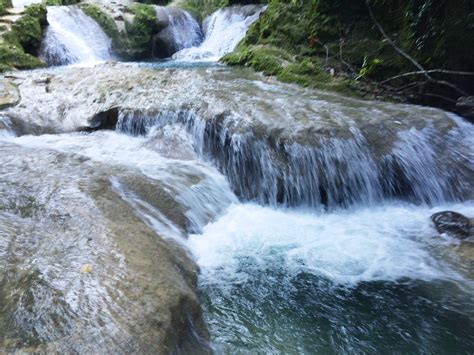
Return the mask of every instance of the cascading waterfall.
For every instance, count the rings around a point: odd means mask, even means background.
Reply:
[[[379,157],[371,149],[369,141],[356,126],[351,128],[351,138],[321,138],[314,144],[289,140],[271,132],[256,133],[251,131],[236,133],[232,131],[235,123],[231,117],[220,117],[205,121],[192,111],[171,112],[166,111],[158,114],[141,114],[134,112],[121,112],[117,124],[117,130],[134,135],[145,134],[154,126],[163,127],[174,124],[183,125],[191,135],[196,152],[202,157],[214,162],[227,177],[235,193],[245,201],[255,201],[261,204],[295,206],[332,209],[354,205],[370,205],[393,199],[402,199],[417,203],[435,204],[440,202],[461,200],[473,192],[470,180],[474,173],[474,162],[471,145],[474,132],[473,126],[453,117],[455,125],[447,137],[441,137],[434,127],[428,126],[420,130],[412,129],[408,131],[400,132],[392,150]],[[449,163],[449,169],[444,168]]]
[[[40,58],[50,65],[64,65],[77,63],[86,64],[101,62],[113,59],[111,47],[111,40],[96,22],[82,12],[79,8],[71,6],[53,6],[48,8],[47,20],[49,24],[40,52]]]
[[[249,27],[253,22],[257,20],[264,7],[255,5],[248,5],[246,6],[235,6],[220,9],[205,19],[203,24],[204,30],[204,40],[201,45],[183,50],[173,55],[173,59],[188,61],[200,60],[209,61],[216,61],[225,54],[231,52],[243,38]]]
[[[41,338],[27,349],[62,352],[146,352],[155,344],[169,309],[161,298],[176,300],[173,316],[201,315],[194,292],[185,286],[183,274],[195,282],[199,267],[199,299],[215,353],[390,353],[394,350],[410,353],[471,353],[474,345],[472,239],[459,240],[448,235],[438,235],[428,216],[445,209],[474,217],[474,126],[449,113],[415,106],[355,100],[278,83],[264,82],[259,76],[223,67],[189,70],[164,70],[121,63],[84,68],[43,69],[17,74],[22,102],[0,113],[0,265],[13,275],[0,285],[0,298],[9,302],[0,316],[0,344],[22,344],[22,336]],[[166,315],[153,323],[142,317],[164,309]],[[185,253],[191,254],[197,268],[187,268]],[[192,353],[202,348],[194,343],[182,353]],[[176,338],[186,321],[171,330]],[[171,268],[161,268],[171,259]]]
[[[153,52],[158,56],[169,57],[174,53],[187,48],[199,45],[201,43],[203,35],[199,24],[193,16],[186,11],[171,7],[155,6],[158,23],[164,23],[166,24],[163,30],[155,37],[155,48]]]

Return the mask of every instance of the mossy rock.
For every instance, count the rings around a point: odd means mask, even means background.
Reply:
[[[180,1],[176,1],[171,5],[176,5],[184,10],[188,11],[200,21],[203,21],[205,18],[221,8],[228,6],[237,5],[245,5],[252,4],[267,3],[269,0],[184,0]]]
[[[38,59],[38,58],[24,52],[23,48],[21,46],[13,44],[6,42],[2,42],[4,43],[0,43],[0,71],[4,71],[16,68],[19,69],[32,69],[45,66],[45,64]]]
[[[120,55],[126,59],[143,59],[151,57],[152,51],[152,38],[158,31],[158,26],[155,8],[152,6],[144,4],[133,4],[130,9],[131,13],[135,16],[132,23],[128,22],[125,23],[125,36],[118,38],[116,46]]]
[[[108,15],[101,10],[97,5],[88,3],[83,3],[85,4],[80,5],[83,12],[88,16],[95,20],[103,30],[113,41],[117,41],[120,35],[116,24],[114,20]]]
[[[42,42],[43,30],[47,23],[46,16],[47,15],[46,6],[42,4],[33,4],[26,8],[23,16],[13,24],[11,30],[2,35],[0,46],[0,71],[3,71],[15,68],[20,69],[31,69],[44,66],[44,63],[34,56],[37,54]]]
[[[119,31],[114,19],[100,9],[100,7],[94,4],[85,3],[80,5],[83,12],[97,22],[107,35],[112,39],[113,49],[118,56],[126,60],[141,60],[151,57],[152,51],[152,41],[153,37],[159,30],[157,21],[155,8],[151,5],[139,3],[134,3],[129,7],[125,8],[124,11],[131,14],[133,18],[132,22],[125,21],[125,31]]]

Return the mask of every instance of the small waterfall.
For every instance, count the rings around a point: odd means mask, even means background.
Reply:
[[[104,32],[96,22],[86,15],[77,7],[54,6],[48,8],[48,12],[47,19],[49,23],[40,53],[40,58],[50,65],[65,65],[77,63],[92,63],[110,60],[113,58],[111,52],[111,40]]]
[[[223,115],[206,120],[189,111],[172,112],[166,111],[156,114],[148,114],[133,112],[120,112],[116,130],[135,135],[146,134],[153,127],[165,127],[169,125],[179,125],[185,128],[192,138],[194,149],[199,156],[214,163],[220,171],[226,175],[236,195],[245,201],[254,201],[263,204],[333,209],[355,205],[370,206],[385,200],[400,199],[418,203],[431,204],[468,199],[473,189],[471,178],[474,174],[474,158],[472,152],[470,137],[474,130],[471,126],[453,117],[455,125],[447,134],[443,135],[430,125],[422,129],[414,129],[399,132],[391,150],[380,156],[373,151],[370,140],[355,126],[350,129],[350,136],[344,138],[319,136],[315,134],[311,141],[287,138],[276,132],[268,132],[255,129],[243,132],[235,131],[236,122],[230,117]]]
[[[216,61],[224,55],[232,51],[244,37],[250,25],[257,20],[260,14],[266,8],[256,5],[249,5],[245,6],[238,6],[228,7],[220,9],[204,20],[203,24],[205,36],[203,43],[199,46],[185,49],[173,55],[173,59],[188,61],[199,60]]]
[[[189,47],[197,46],[201,43],[203,35],[199,24],[193,16],[186,11],[172,7],[156,6],[156,13],[158,22],[165,25],[164,29],[156,36],[155,43],[154,54],[159,57],[170,57],[172,54]]]

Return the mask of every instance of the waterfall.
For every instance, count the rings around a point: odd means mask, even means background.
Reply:
[[[96,22],[86,15],[77,7],[54,7],[48,7],[47,19],[49,24],[40,52],[40,58],[50,65],[64,65],[76,63],[94,63],[113,59],[111,52],[111,40],[104,32]]]
[[[390,353],[397,348],[409,353],[471,353],[474,345],[472,249],[472,237],[462,240],[436,232],[429,215],[448,210],[474,217],[474,126],[451,113],[424,107],[353,99],[263,79],[256,73],[219,66],[189,69],[160,69],[136,63],[107,63],[91,67],[49,68],[17,72],[4,81],[6,95],[9,84],[17,84],[19,103],[0,111],[0,268],[7,274],[0,286],[0,348],[11,352],[84,353],[208,353]],[[207,327],[212,343],[207,343]]]
[[[212,61],[216,61],[224,55],[234,50],[237,45],[244,37],[250,25],[257,20],[260,14],[266,7],[254,5],[248,5],[246,6],[238,6],[228,7],[220,9],[204,20],[203,26],[205,37],[201,45],[183,50],[173,55],[173,59],[188,61],[199,60]]]
[[[130,112],[120,112],[116,130],[134,135],[146,134],[152,128],[156,129],[179,124],[189,132],[196,152],[200,157],[213,162],[227,177],[235,193],[245,201],[254,201],[265,205],[304,206],[320,209],[333,209],[355,205],[373,205],[385,200],[400,199],[412,202],[433,204],[448,201],[461,200],[473,193],[470,179],[474,172],[474,161],[471,148],[473,131],[472,126],[452,116],[455,125],[447,135],[443,135],[431,125],[422,128],[399,132],[391,150],[382,154],[374,151],[371,142],[374,138],[353,126],[348,137],[325,137],[310,133],[301,139],[290,139],[276,132],[256,130],[235,131],[236,122],[231,117],[221,116],[205,120],[192,111],[164,111],[157,114]]]
[[[199,45],[203,37],[200,26],[196,19],[186,11],[171,7],[155,6],[158,23],[165,26],[155,38],[155,42],[154,55],[161,57],[169,57],[174,53],[183,49]]]

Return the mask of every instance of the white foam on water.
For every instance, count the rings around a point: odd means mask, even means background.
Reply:
[[[186,215],[193,230],[199,230],[223,211],[231,203],[236,203],[237,197],[233,194],[225,177],[209,164],[195,160],[190,160],[190,155],[186,151],[182,152],[186,160],[167,158],[161,152],[163,136],[155,137],[154,132],[147,136],[135,137],[110,131],[101,131],[90,134],[83,134],[79,133],[35,136],[7,137],[1,138],[17,144],[40,149],[50,149],[70,154],[84,156],[96,161],[107,164],[135,169],[144,175],[159,182],[162,186],[172,192],[178,202],[186,207]],[[146,202],[137,203],[138,197],[134,196],[129,198],[145,209],[150,209],[150,206],[145,206]],[[179,151],[179,140],[168,141]],[[159,215],[159,210],[153,212]]]
[[[189,245],[202,271],[202,283],[226,285],[244,283],[249,275],[255,272],[263,272],[267,269],[283,269],[288,274],[308,273],[327,278],[335,284],[353,286],[364,281],[397,281],[405,279],[431,280],[436,279],[461,279],[460,275],[436,255],[436,245],[444,243],[433,228],[429,217],[433,212],[452,208],[468,215],[474,215],[474,202],[434,208],[404,204],[398,204],[338,211],[330,214],[320,214],[291,210],[275,209],[252,204],[233,204],[224,216],[204,228],[203,233],[190,236]]]
[[[236,6],[223,8],[218,10],[205,20],[204,24],[205,30],[205,37],[203,42],[198,46],[184,49],[174,54],[173,59],[184,61],[217,61],[224,55],[234,50],[237,45],[244,37],[250,25],[259,18],[260,14],[265,8],[263,7]],[[253,8],[253,12],[248,10]]]

